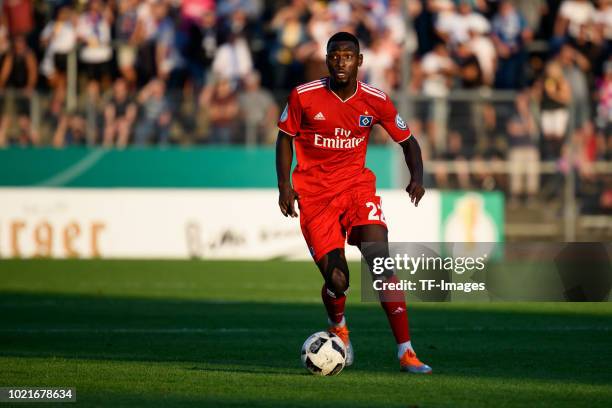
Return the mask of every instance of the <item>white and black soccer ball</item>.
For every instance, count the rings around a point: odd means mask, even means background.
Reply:
[[[346,352],[346,348],[343,341],[336,335],[332,333],[322,331],[313,334],[307,338],[302,347],[301,354],[301,359],[305,368],[315,375],[328,376],[336,375],[341,372],[345,365]]]

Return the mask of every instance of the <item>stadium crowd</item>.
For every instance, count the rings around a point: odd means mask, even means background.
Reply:
[[[511,160],[518,176],[511,178],[511,190],[535,194],[540,187],[536,169],[540,160],[563,160],[568,140],[574,141],[580,164],[612,158],[612,0],[333,0],[329,1],[269,0],[0,0],[0,107],[0,145],[98,145],[122,147],[130,144],[269,143],[275,140],[277,115],[291,86],[325,75],[325,44],[330,35],[339,30],[354,32],[361,39],[364,62],[361,79],[393,95],[408,95],[409,123],[423,144],[428,159],[454,160],[460,169],[451,177],[441,166],[434,174],[436,184],[466,187],[474,183],[474,176],[460,167],[469,160]],[[373,142],[383,143],[386,139],[374,134]]]

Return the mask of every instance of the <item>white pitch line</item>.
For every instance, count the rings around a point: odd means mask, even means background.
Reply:
[[[246,328],[237,328],[171,328],[149,329],[145,328],[141,329],[133,328],[0,328],[0,334],[41,334],[116,334],[222,334],[226,333],[230,334],[237,333],[284,333],[290,329]],[[416,328],[410,330],[416,332],[485,332],[489,331],[498,332],[573,332],[592,331],[607,332],[612,331],[612,327],[588,326],[555,326],[533,327],[486,327],[477,326],[473,327],[453,327],[431,328]],[[362,330],[356,330],[360,333],[383,333],[388,331],[388,329],[366,329]]]

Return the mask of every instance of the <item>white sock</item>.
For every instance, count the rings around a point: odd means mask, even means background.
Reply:
[[[346,325],[346,320],[344,316],[343,316],[342,320],[338,323],[335,323],[330,320],[328,316],[328,322],[329,326],[338,327],[342,327]]]
[[[414,353],[414,349],[412,348],[411,341],[406,341],[408,342],[404,342],[397,345],[398,351],[398,359],[402,359],[401,358],[407,350],[412,350]]]

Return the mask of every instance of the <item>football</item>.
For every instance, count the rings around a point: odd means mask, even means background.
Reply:
[[[314,375],[327,376],[331,376],[336,375],[341,372],[345,365],[346,348],[342,340],[336,334],[321,331],[313,334],[307,338],[302,347],[301,354],[301,359],[304,367]]]

